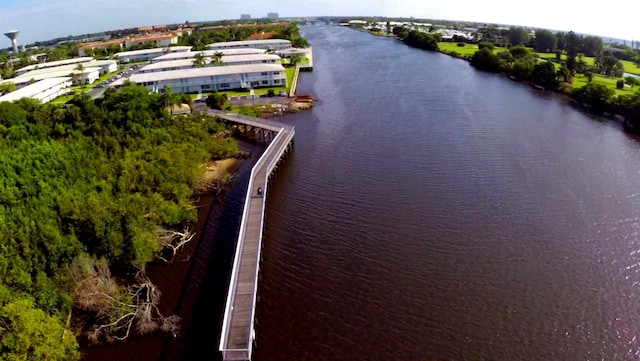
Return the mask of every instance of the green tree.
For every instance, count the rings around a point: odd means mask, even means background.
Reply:
[[[75,69],[77,70],[73,74],[74,76],[77,75],[77,81],[78,81],[81,88],[82,95],[83,94],[84,94],[86,83],[88,78],[85,75],[85,69],[83,64],[78,64]]]
[[[174,94],[172,88],[168,87],[166,87],[162,90],[164,90],[163,94],[161,96],[161,101],[164,109],[169,111],[169,112],[172,116],[174,108],[180,104],[180,101],[178,96]]]
[[[223,60],[222,59],[224,55],[224,53],[220,51],[215,51],[211,60],[211,64],[214,66],[223,66],[224,64]]]
[[[602,114],[610,109],[611,104],[614,94],[613,90],[602,84],[590,82],[583,86],[572,90],[570,94],[575,100],[591,108],[592,111],[597,114]]]
[[[621,77],[624,73],[624,67],[621,61],[614,56],[609,52],[606,54],[597,56],[595,60],[595,66],[599,73],[609,76]]]
[[[206,64],[206,60],[205,56],[203,52],[197,52],[199,53],[195,54],[192,67],[204,67]]]
[[[537,63],[534,67],[531,75],[531,79],[534,83],[539,85],[549,90],[555,90],[558,86],[557,73],[552,62],[546,61],[541,63]]]
[[[514,59],[518,60],[523,59],[529,56],[531,56],[531,53],[529,49],[521,45],[517,45],[519,46],[512,46],[509,50],[509,51],[512,55]]]
[[[62,323],[39,309],[35,308],[31,302],[23,299],[6,304],[0,308],[0,360],[30,360],[71,361],[80,359],[77,342],[72,334],[65,331]]]
[[[528,43],[530,38],[529,31],[524,28],[520,27],[511,26],[508,31],[508,41],[510,45],[515,46],[520,45],[524,45]]]
[[[0,93],[3,94],[7,94],[16,90],[16,84],[12,82],[8,82],[0,84]]]
[[[216,90],[208,95],[205,102],[209,108],[214,109],[222,110],[226,109],[228,100],[227,95],[223,93],[221,93]]]
[[[475,52],[470,61],[470,65],[474,67],[479,70],[490,72],[502,72],[502,64],[498,56],[491,51],[487,48],[484,48]]]
[[[558,41],[556,35],[548,30],[540,29],[535,31],[534,47],[535,51],[539,52],[543,52],[552,53],[556,51]]]

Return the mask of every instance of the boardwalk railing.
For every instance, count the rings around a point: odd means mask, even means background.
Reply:
[[[220,112],[211,112],[227,120],[260,127],[278,132],[277,136],[273,139],[261,157],[252,168],[246,197],[227,297],[220,342],[220,349],[224,360],[251,360],[251,356],[255,337],[255,315],[262,234],[264,221],[265,199],[264,195],[257,195],[253,190],[260,186],[266,194],[269,178],[276,166],[291,144],[294,136],[294,127],[256,118]]]

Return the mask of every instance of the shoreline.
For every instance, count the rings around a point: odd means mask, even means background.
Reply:
[[[174,336],[161,332],[149,335],[132,335],[127,341],[92,345],[82,341],[80,349],[83,361],[107,361],[119,358],[134,361],[178,360],[188,358],[197,359],[197,355],[203,352],[212,353],[215,361],[217,355],[220,330],[226,299],[226,291],[233,258],[242,209],[242,196],[246,191],[245,183],[251,168],[265,148],[257,143],[253,144],[244,140],[236,138],[242,151],[252,152],[253,156],[245,159],[232,158],[216,162],[219,167],[203,164],[209,169],[203,180],[223,172],[222,166],[229,170],[233,178],[231,184],[222,187],[220,191],[209,189],[199,194],[194,205],[198,212],[197,220],[190,226],[196,235],[193,241],[186,244],[171,263],[153,262],[147,266],[147,275],[162,293],[158,306],[163,316],[176,315],[181,318],[181,330]],[[199,339],[208,334],[208,340]],[[210,299],[203,303],[202,298]],[[208,346],[212,348],[203,351]],[[239,196],[240,202],[236,202]]]

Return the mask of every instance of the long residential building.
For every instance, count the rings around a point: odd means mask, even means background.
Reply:
[[[213,43],[206,46],[208,49],[213,50],[235,49],[242,48],[254,48],[270,50],[278,50],[292,48],[291,41],[283,39],[265,39],[263,40],[245,40],[241,41],[221,42]]]
[[[33,70],[17,76],[22,77],[26,77],[49,73],[54,72],[62,71],[66,70],[70,72],[77,70],[79,65],[82,65],[83,68],[100,68],[100,74],[105,74],[113,72],[117,70],[118,68],[117,62],[114,60],[96,60],[94,61],[77,64],[63,65],[55,67],[50,67],[39,69]]]
[[[100,77],[100,67],[86,67],[81,70],[71,69],[66,69],[58,70],[36,74],[32,74],[28,73],[17,77],[5,80],[15,83],[18,88],[37,81],[54,78],[66,77],[70,77],[75,85],[81,85],[80,80],[86,84],[91,84]]]
[[[79,58],[74,58],[56,61],[42,63],[30,65],[16,70],[16,75],[21,75],[27,72],[34,70],[47,68],[60,66],[65,65],[84,63],[95,61],[94,57],[77,57]]]
[[[224,56],[246,55],[255,54],[262,54],[266,53],[267,49],[245,48],[238,49],[210,50],[198,51],[174,52],[165,54],[152,59],[152,62],[171,61],[188,59],[192,59],[198,54],[202,53],[206,57],[210,57],[214,56],[218,52],[222,52]]]
[[[11,102],[24,98],[31,98],[39,100],[43,103],[49,102],[59,96],[67,94],[68,90],[67,88],[72,85],[72,79],[69,77],[60,77],[58,78],[54,78],[44,79],[24,87],[2,96],[0,96],[0,102],[6,101]]]
[[[146,86],[150,91],[163,92],[165,88],[171,88],[174,93],[184,92],[191,93],[209,92],[216,90],[227,90],[277,86],[278,87],[287,86],[287,80],[284,67],[280,64],[250,64],[244,65],[216,66],[157,72],[133,74],[128,80],[134,83]],[[120,79],[112,84],[117,87],[124,85],[125,79]]]
[[[119,52],[113,55],[118,57],[120,62],[123,63],[143,61],[150,61],[155,58],[162,55],[173,52],[189,52],[192,47],[190,46],[172,46],[170,47],[154,48],[148,49],[136,50]]]
[[[257,64],[281,64],[281,59],[279,56],[270,54],[250,54],[248,55],[222,56],[221,58],[222,66]],[[138,70],[138,73],[148,73],[162,71],[168,71],[194,68],[194,58],[190,59],[154,62],[144,66]],[[211,57],[204,57],[205,66],[214,66]]]

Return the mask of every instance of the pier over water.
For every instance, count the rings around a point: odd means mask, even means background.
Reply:
[[[254,327],[258,278],[263,227],[265,214],[266,192],[268,188],[268,181],[279,163],[293,146],[294,127],[277,122],[220,111],[209,110],[210,114],[217,116],[222,120],[240,125],[257,132],[268,132],[269,145],[263,154],[252,169],[247,191],[229,286],[223,322],[219,349],[222,354],[223,360],[251,360],[255,331]]]

